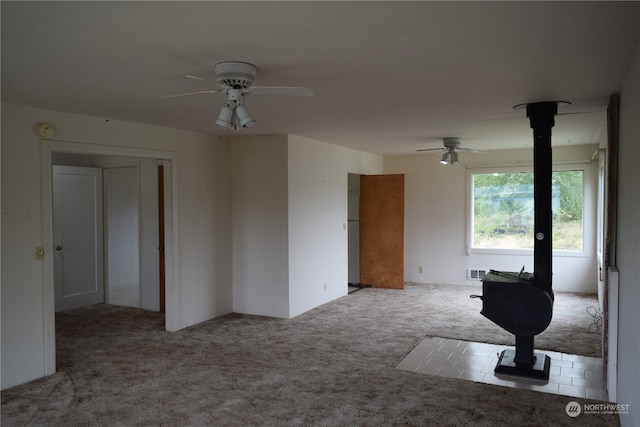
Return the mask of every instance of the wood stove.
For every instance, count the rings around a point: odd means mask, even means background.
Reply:
[[[552,288],[552,167],[551,132],[559,101],[524,104],[534,135],[534,273],[525,273],[524,268],[519,272],[503,272],[492,270],[483,279],[482,309],[481,314],[515,336],[515,350],[504,350],[500,356],[494,372],[498,374],[515,375],[548,380],[549,376],[550,360],[549,356],[534,351],[534,336],[546,330],[552,318],[554,298]]]

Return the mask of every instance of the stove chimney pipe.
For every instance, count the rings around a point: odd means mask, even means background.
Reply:
[[[552,167],[551,130],[555,123],[553,117],[557,114],[558,102],[540,102],[526,104],[526,113],[534,134],[534,277],[534,282],[544,290],[551,291],[552,285]]]

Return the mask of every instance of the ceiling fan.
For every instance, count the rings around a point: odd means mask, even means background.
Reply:
[[[227,95],[227,104],[221,109],[215,124],[221,127],[230,129],[247,128],[255,124],[255,119],[251,116],[244,103],[244,95],[277,95],[300,96],[310,96],[314,94],[313,90],[303,87],[267,86],[255,86],[256,66],[250,63],[238,61],[225,61],[215,64],[214,69],[215,82],[219,88],[207,90],[163,96],[163,98],[169,98],[205,94],[223,93]],[[186,75],[187,78],[213,83],[212,81],[194,75]]]
[[[458,154],[458,150],[468,151],[476,153],[484,153],[488,151],[486,150],[470,149],[461,147],[461,137],[444,137],[443,140],[444,148],[437,148],[421,149],[415,150],[419,152],[430,151],[436,151],[436,154],[444,153],[440,163],[445,164],[450,164],[454,165],[459,163]]]

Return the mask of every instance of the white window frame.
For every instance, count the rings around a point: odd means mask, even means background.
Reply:
[[[519,173],[526,172],[533,173],[533,165],[521,165],[519,166],[467,167],[466,210],[466,247],[467,255],[476,254],[517,255],[533,255],[533,249],[478,248],[473,247],[473,229],[474,225],[473,220],[474,216],[473,181],[473,176],[477,174],[508,173]],[[587,257],[589,256],[585,249],[585,221],[587,196],[586,192],[589,186],[590,180],[590,167],[588,163],[582,162],[577,162],[573,163],[553,164],[552,171],[562,171],[581,170],[583,174],[582,237],[582,250],[552,250],[553,257]]]

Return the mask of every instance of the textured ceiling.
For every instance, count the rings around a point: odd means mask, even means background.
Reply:
[[[559,113],[553,133],[553,145],[597,143],[606,132],[605,112],[609,96],[618,91],[640,37],[640,2],[321,2],[13,2],[1,1],[2,101],[50,109],[225,135],[235,133],[215,127],[214,120],[225,101],[224,95],[210,94],[162,100],[162,95],[211,89],[216,86],[183,77],[188,74],[212,78],[212,67],[218,61],[237,60],[254,63],[258,69],[256,85],[305,86],[316,92],[313,97],[251,96],[245,101],[257,124],[234,134],[295,134],[368,152],[381,153],[415,153],[415,149],[440,147],[442,137],[459,136],[468,148],[500,149],[532,146],[532,133],[524,112],[511,109],[515,104],[562,99],[573,103]]]

